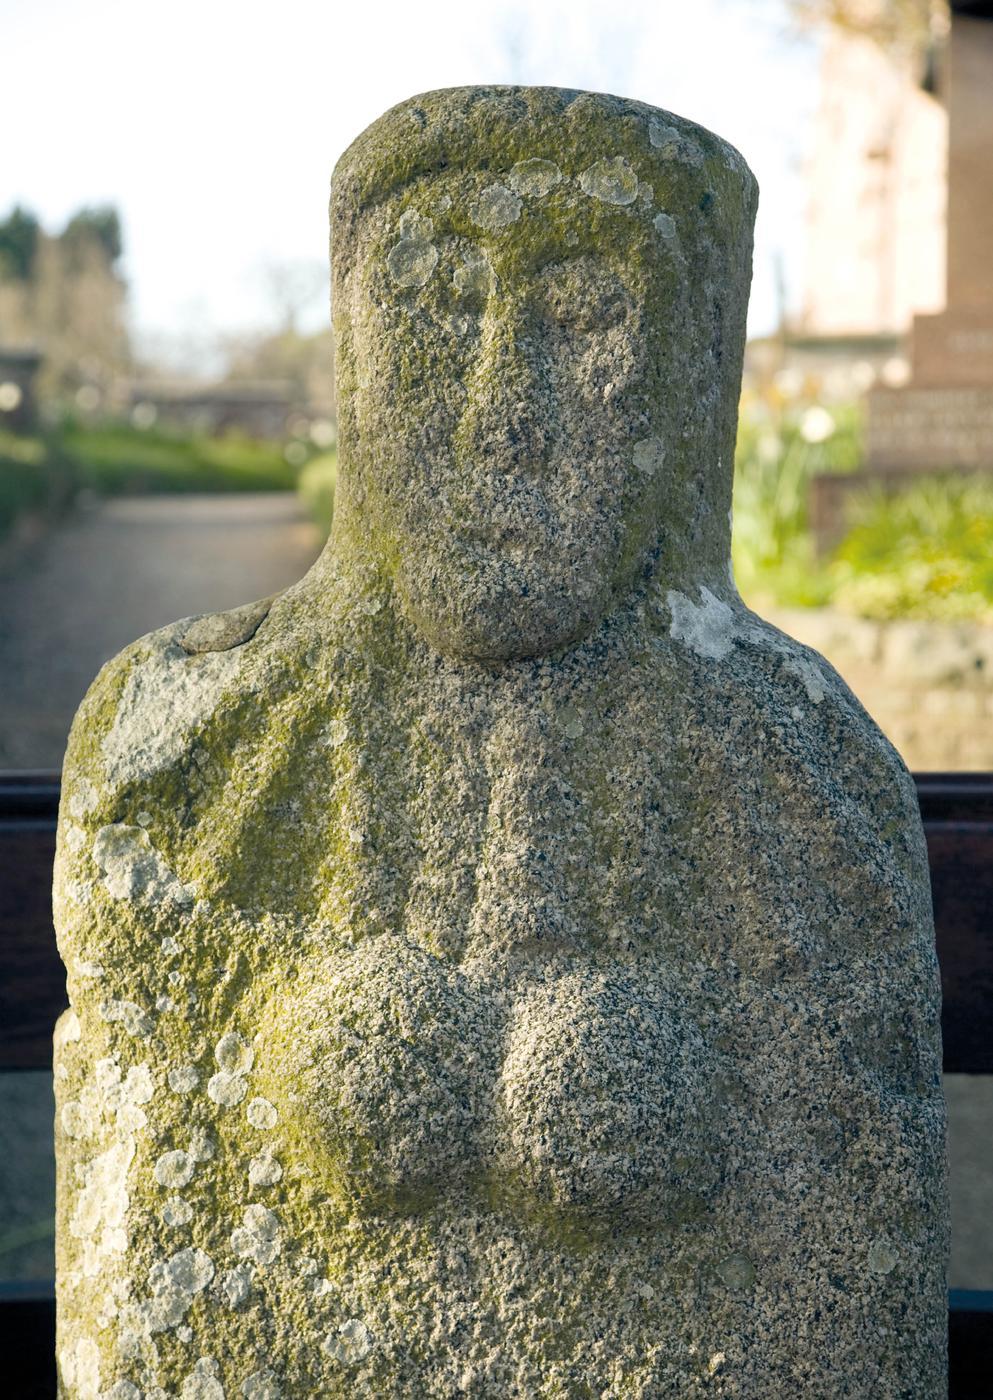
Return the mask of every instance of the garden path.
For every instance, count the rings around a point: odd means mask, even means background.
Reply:
[[[0,581],[3,603],[0,625],[0,768],[60,768],[66,736],[74,711],[101,665],[128,643],[152,629],[190,614],[226,609],[282,589],[304,574],[321,546],[317,534],[292,494],[270,493],[108,499],[76,514],[33,547]]]

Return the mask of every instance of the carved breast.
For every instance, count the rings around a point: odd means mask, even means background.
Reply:
[[[699,1203],[713,1178],[716,1155],[710,1091],[714,1056],[691,1018],[674,1009],[672,991],[618,969],[607,973],[585,964],[546,969],[510,988],[478,981],[402,938],[381,936],[311,970],[296,997],[282,1001],[266,1035],[271,1095],[303,1126],[305,1139],[329,1183],[369,1208],[416,1209],[450,1187],[486,1180],[541,1205],[586,1215],[613,1211],[654,1220],[682,1217]]]
[[[673,1218],[691,1211],[712,1182],[716,1155],[712,1119],[713,1058],[698,1027],[675,1007],[671,989],[636,979],[621,968],[607,972],[587,967],[548,978],[516,1000],[511,1014],[499,1079],[500,1135],[496,1152],[535,1196],[555,1206],[590,1211],[617,1210],[653,1219]]]

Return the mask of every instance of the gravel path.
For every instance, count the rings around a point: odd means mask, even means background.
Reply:
[[[194,613],[226,609],[267,595],[289,585],[306,571],[320,547],[316,533],[292,495],[254,494],[121,499],[103,503],[74,517],[43,540],[0,583],[0,768],[60,767],[71,717],[100,666],[129,642],[158,626]]]

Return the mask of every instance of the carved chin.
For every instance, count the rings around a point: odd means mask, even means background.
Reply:
[[[400,576],[397,581],[404,610],[418,631],[439,651],[458,658],[482,660],[511,660],[540,656],[583,640],[595,627],[610,606],[610,587],[590,588],[588,579],[578,583],[563,574],[527,569],[510,560],[479,559],[472,559],[472,571],[442,567],[431,571],[431,578]]]

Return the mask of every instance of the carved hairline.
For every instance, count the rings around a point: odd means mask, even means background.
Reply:
[[[566,89],[504,86],[440,89],[396,105],[364,130],[340,158],[333,175],[330,207],[332,235],[337,245],[347,244],[362,213],[420,178],[449,171],[492,170],[495,180],[519,161],[537,156],[567,162],[573,175],[598,160],[622,154],[638,161],[639,174],[650,181],[653,173],[700,186],[701,197],[715,174],[738,185],[750,230],[759,191],[754,175],[736,148],[703,127],[663,109],[614,96]],[[677,155],[680,145],[701,155],[697,165]]]

